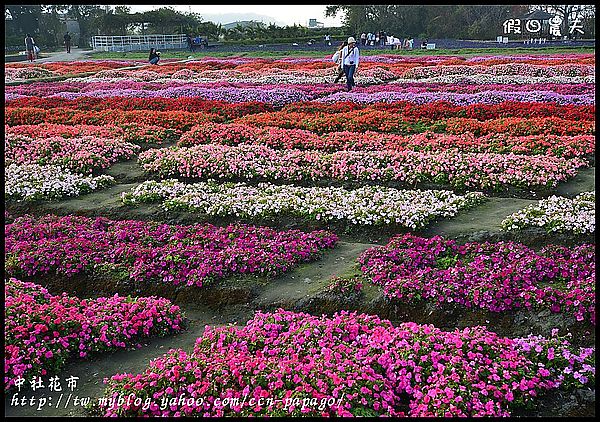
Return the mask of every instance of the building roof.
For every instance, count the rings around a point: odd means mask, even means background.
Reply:
[[[541,10],[536,10],[534,11],[529,13],[525,15],[522,19],[525,20],[547,20],[553,18],[555,15],[549,13]]]

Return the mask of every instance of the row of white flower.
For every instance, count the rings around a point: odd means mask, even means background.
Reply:
[[[355,225],[373,225],[396,224],[413,229],[420,228],[432,220],[441,217],[454,217],[460,210],[474,206],[486,200],[485,196],[478,192],[471,192],[462,196],[446,190],[402,190],[383,187],[367,186],[352,190],[336,187],[305,187],[264,183],[254,186],[243,183],[219,183],[214,181],[186,184],[173,179],[160,181],[147,181],[121,194],[123,202],[130,205],[146,202],[157,202],[162,200],[165,209],[182,209],[207,214],[213,216],[233,216],[245,218],[261,218],[285,215],[312,220],[328,221],[341,221]]]
[[[501,225],[503,230],[509,231],[522,229],[528,227],[543,227],[548,233],[557,232],[573,232],[577,234],[595,233],[595,191],[581,193],[572,199],[556,196],[552,196],[546,199],[540,200],[537,204],[533,204],[512,214],[502,221]]]
[[[577,84],[586,83],[595,84],[595,75],[581,76],[562,76],[540,77],[520,75],[504,75],[482,74],[463,75],[461,74],[453,74],[419,79],[407,78],[399,78],[388,83],[395,84],[432,83],[453,83],[490,84],[546,84],[550,83],[565,84]]]
[[[113,176],[103,175],[96,177],[74,173],[59,166],[30,164],[24,165],[10,164],[5,170],[5,199],[21,201],[58,199],[69,196],[77,196],[115,184]]]

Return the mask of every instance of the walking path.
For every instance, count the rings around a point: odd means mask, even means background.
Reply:
[[[71,53],[66,53],[66,50],[62,50],[57,52],[41,52],[42,58],[37,59],[33,62],[35,63],[57,62],[64,61],[73,61],[89,59],[91,58],[88,54],[92,52],[91,50],[85,50],[78,48],[71,48]]]

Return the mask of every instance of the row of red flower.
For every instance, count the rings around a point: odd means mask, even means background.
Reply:
[[[466,118],[435,119],[428,117],[420,118],[404,118],[393,112],[367,109],[329,115],[283,111],[277,112],[250,114],[234,120],[234,122],[258,126],[269,126],[310,130],[316,133],[339,131],[363,132],[370,131],[405,134],[411,134],[429,131],[456,134],[470,132],[477,136],[495,133],[505,133],[510,135],[521,136],[541,134],[568,135],[591,135],[595,133],[595,122],[567,120],[556,117],[532,118],[504,118],[482,121]],[[6,107],[5,112],[5,124],[12,126],[46,123],[75,124],[116,124],[133,123],[160,126],[182,130],[187,130],[196,125],[206,122],[225,122],[225,117],[219,114],[204,114],[179,111],[121,110],[85,111],[62,109],[53,109],[47,110],[29,107],[19,108]]]
[[[323,113],[344,113],[356,110],[378,110],[399,114],[406,118],[425,117],[435,119],[454,117],[474,118],[480,120],[486,120],[507,117],[520,117],[524,115],[530,118],[559,116],[567,120],[595,120],[595,106],[585,105],[560,105],[552,103],[532,103],[506,102],[498,104],[477,104],[462,106],[445,101],[439,101],[423,104],[404,101],[388,103],[363,104],[346,101],[332,104],[317,102],[300,102],[288,104],[282,108],[282,112]],[[197,97],[185,98],[137,98],[115,97],[106,98],[84,97],[75,99],[28,97],[6,101],[5,106],[11,108],[33,107],[44,109],[54,109],[59,108],[91,111],[110,110],[140,110],[201,112],[219,114],[229,119],[237,118],[249,114],[274,111],[275,107],[269,103],[255,102],[229,103],[224,101],[202,99]]]

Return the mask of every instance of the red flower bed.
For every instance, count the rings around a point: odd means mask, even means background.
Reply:
[[[495,119],[484,121],[468,118],[460,118],[436,119],[428,116],[420,119],[411,117],[406,117],[400,113],[367,109],[334,114],[290,112],[285,111],[248,115],[235,120],[236,123],[244,123],[256,126],[269,126],[310,130],[320,134],[335,131],[351,131],[356,132],[373,131],[405,134],[418,133],[427,131],[442,132],[457,134],[470,132],[478,136],[494,133],[502,133],[520,136],[542,134],[567,135],[593,135],[595,131],[595,121],[579,121],[567,120],[556,117],[532,118],[522,118],[518,117]]]
[[[352,102],[339,102],[332,104],[326,104],[318,102],[301,102],[285,105],[281,111],[288,112],[319,113],[344,113],[355,110],[382,110],[392,113],[400,113],[404,118],[412,117],[417,118],[425,116],[434,119],[455,117],[474,118],[480,120],[486,120],[507,117],[551,117],[558,116],[567,120],[595,120],[595,106],[581,105],[561,105],[546,103],[534,103],[506,102],[498,104],[475,104],[463,106],[444,101],[438,101],[425,104],[420,104],[404,101],[389,103],[359,104]],[[13,102],[7,102],[8,106]]]
[[[207,100],[193,97],[179,98],[138,98],[116,97],[105,98],[89,97],[83,97],[71,100],[69,99],[53,97],[49,98],[29,97],[6,101],[5,106],[11,108],[33,107],[43,109],[53,109],[58,108],[91,111],[114,110],[141,110],[200,112],[218,114],[230,119],[241,117],[248,114],[273,111],[273,106],[267,103],[259,102],[230,103],[217,100]]]
[[[134,123],[152,125],[182,130],[186,130],[202,122],[211,121],[221,122],[224,118],[216,114],[205,114],[180,111],[163,111],[141,110],[124,111],[120,110],[84,111],[61,109],[55,109],[47,110],[29,107],[22,108],[5,108],[5,124],[12,126],[17,125],[47,123],[100,125],[105,124],[117,124]]]

